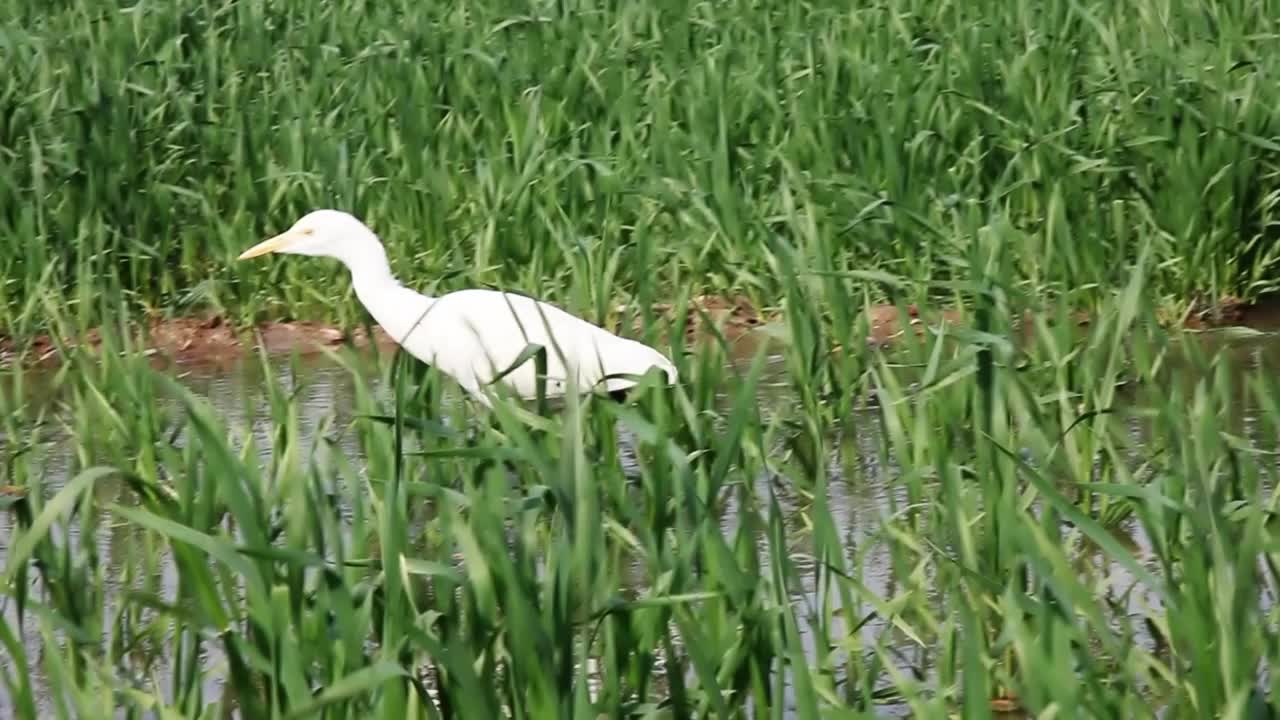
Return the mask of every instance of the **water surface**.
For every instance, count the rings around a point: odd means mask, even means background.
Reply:
[[[828,500],[849,556],[864,586],[884,599],[897,594],[893,560],[881,536],[885,517],[907,505],[906,488],[894,481],[896,470],[882,461],[880,419],[873,407],[848,418],[841,429],[842,456],[857,459],[853,466],[832,457]],[[353,416],[355,386],[349,370],[320,356],[298,362],[274,361],[266,369],[285,391],[295,395],[303,446],[310,447],[318,431],[327,427],[339,453],[356,460],[360,452],[353,433],[332,431],[347,426]],[[218,368],[180,367],[169,371],[193,392],[208,399],[236,437],[252,438],[263,464],[269,461],[274,430],[261,366],[255,360]],[[58,424],[56,392],[41,397],[40,376],[28,377],[28,392],[50,408],[41,431],[22,438],[4,438],[5,443],[33,443],[21,462],[43,479],[44,492],[51,494],[65,483],[76,464],[71,443],[64,442],[68,429]],[[770,486],[789,515],[797,566],[804,570],[805,585],[792,594],[802,621],[818,607],[815,566],[806,543],[803,514],[807,501],[783,484],[761,477],[758,497],[767,497]],[[1280,367],[1280,344],[1273,335],[1207,335],[1203,346],[1237,375],[1262,367]],[[126,590],[117,583],[130,576],[131,527],[101,522],[92,538],[81,538],[77,526],[71,528],[73,543],[92,542],[109,569],[104,575],[114,581],[103,590],[111,598]],[[889,637],[888,646],[903,666],[931,678],[930,653],[877,617],[858,631],[866,649]],[[1124,569],[1102,561],[1098,568],[1117,597],[1125,596],[1127,611],[1136,619],[1157,599],[1148,592],[1124,593],[1136,582]],[[770,361],[762,387],[762,402],[779,406],[791,402],[780,356]],[[1147,557],[1150,545],[1132,520],[1117,530],[1140,559]],[[1243,434],[1258,445],[1274,447],[1276,438],[1260,438],[1251,408],[1242,403],[1239,417]],[[105,482],[96,487],[99,503],[132,502],[132,494],[118,483]],[[36,623],[29,620],[21,630],[31,660],[39,660],[42,641]],[[15,517],[0,512],[0,567],[4,567]],[[162,591],[175,594],[176,572],[169,562],[159,563]],[[731,500],[721,523],[727,533],[736,527],[738,510]],[[0,613],[16,629],[16,612],[11,601],[0,598]],[[880,709],[885,717],[908,717],[906,706],[889,704]],[[0,685],[0,717],[14,714],[6,690]],[[817,640],[805,621],[801,627],[809,652]],[[1132,434],[1139,439],[1144,431],[1137,419],[1129,419]],[[869,605],[847,612],[846,618],[866,615]],[[209,680],[208,697],[217,697],[217,681]],[[205,657],[206,666],[215,667],[220,660],[215,654]],[[12,451],[3,453],[4,463],[15,462]],[[112,628],[112,617],[103,617],[103,628]],[[1151,639],[1141,632],[1138,641],[1150,645]],[[10,668],[8,659],[0,654],[0,666]]]

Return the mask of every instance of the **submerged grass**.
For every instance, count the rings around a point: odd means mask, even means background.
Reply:
[[[35,406],[5,390],[5,467],[11,490],[0,633],[8,659],[0,671],[15,717],[98,717],[111,706],[124,716],[207,717],[566,717],[984,717],[1013,704],[1038,717],[1253,718],[1274,704],[1275,622],[1275,435],[1280,423],[1273,373],[1263,368],[1240,374],[1154,327],[1151,243],[1140,248],[1123,288],[1103,299],[1097,321],[1082,331],[1069,323],[1066,303],[1037,318],[1031,342],[1015,342],[1009,319],[1023,289],[1011,281],[1005,229],[978,230],[957,295],[976,308],[974,327],[908,338],[897,353],[813,351],[836,343],[818,308],[855,302],[851,284],[806,281],[806,265],[794,265],[781,378],[792,390],[780,403],[761,402],[765,355],[727,366],[715,345],[677,356],[684,382],[624,406],[593,397],[540,411],[500,399],[489,412],[458,401],[458,389],[404,356],[374,363],[340,352],[354,392],[353,414],[302,426],[300,393],[268,371],[258,435],[233,427],[211,404],[128,350],[96,357],[74,351],[44,425],[62,423],[74,464],[58,482],[35,462],[51,440],[33,437]],[[870,486],[885,499],[854,514],[839,499]]]
[[[1118,282],[1141,242],[1152,241],[1151,290],[1176,312],[1195,298],[1269,291],[1275,282],[1280,58],[1271,51],[1280,11],[1274,0],[1183,3],[1050,0],[1033,4],[888,0],[862,4],[765,2],[601,4],[481,1],[450,5],[182,0],[111,8],[81,1],[4,0],[0,124],[0,234],[14,241],[0,245],[0,327],[19,335],[44,325],[43,302],[69,303],[76,326],[95,324],[125,308],[174,314],[209,308],[243,319],[295,316],[353,322],[344,276],[328,263],[235,264],[235,253],[315,206],[339,206],[364,216],[388,241],[395,266],[427,292],[488,284],[540,293],[598,321],[609,321],[616,300],[656,301],[677,290],[739,290],[768,306],[785,297],[772,238],[784,236],[816,271],[883,270],[922,281],[963,278],[968,236],[954,231],[957,216],[1003,217],[1012,232],[1009,264],[1040,292],[1066,295],[1076,307],[1090,307]]]

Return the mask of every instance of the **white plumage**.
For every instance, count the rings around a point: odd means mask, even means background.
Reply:
[[[256,245],[240,255],[240,260],[272,252],[331,257],[343,263],[351,273],[355,293],[377,323],[410,354],[448,374],[482,403],[490,404],[482,389],[497,375],[510,367],[530,343],[546,348],[547,369],[545,391],[550,398],[567,393],[570,375],[575,372],[578,391],[621,391],[636,385],[636,377],[606,377],[616,375],[638,376],[658,367],[672,384],[678,373],[668,358],[644,344],[618,336],[547,303],[513,293],[481,289],[461,290],[433,299],[405,287],[394,277],[381,241],[366,225],[350,214],[334,210],[317,210],[302,217],[288,230]],[[499,380],[523,398],[536,396],[536,364],[532,357]]]

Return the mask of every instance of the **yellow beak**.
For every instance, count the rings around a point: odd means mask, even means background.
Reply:
[[[286,232],[270,238],[250,248],[242,253],[237,260],[243,260],[278,251],[285,247],[292,238],[288,232]]]

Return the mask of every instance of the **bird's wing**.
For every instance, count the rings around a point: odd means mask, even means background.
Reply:
[[[604,378],[619,374],[642,375],[654,366],[662,368],[674,383],[676,370],[662,354],[640,343],[620,337],[572,315],[553,305],[520,295],[487,290],[463,290],[441,297],[432,311],[434,327],[431,331],[439,367],[460,379],[469,378],[477,385],[483,385],[512,365],[529,344],[541,345],[546,351],[547,370],[546,393],[554,397],[568,391],[569,368],[573,369],[579,391],[588,391],[603,380],[606,390],[622,389],[635,384],[630,378]],[[531,359],[504,377],[502,381],[524,397],[532,397],[537,391],[536,363]]]

